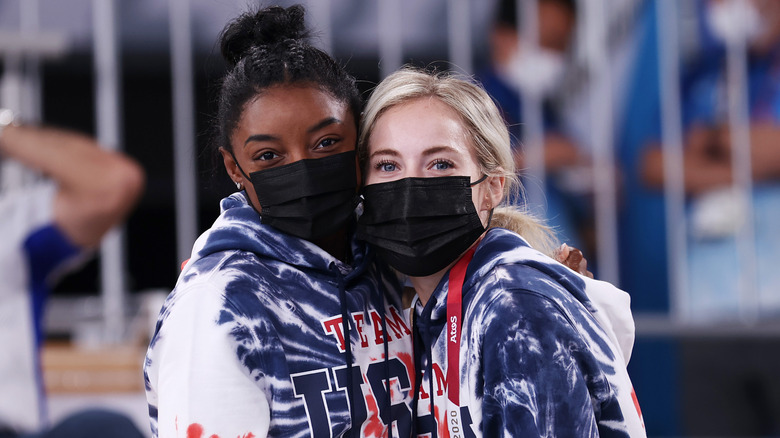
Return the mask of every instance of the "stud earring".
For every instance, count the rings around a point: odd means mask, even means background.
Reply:
[[[242,183],[240,182],[235,182],[236,186],[238,190],[242,190],[243,188]]]

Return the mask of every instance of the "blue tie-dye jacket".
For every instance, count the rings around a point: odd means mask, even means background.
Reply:
[[[393,437],[410,435],[412,379],[411,330],[403,315],[395,275],[374,265],[363,247],[353,244],[354,261],[350,266],[339,261],[315,245],[261,224],[259,216],[240,192],[222,200],[222,213],[212,227],[197,240],[190,260],[185,265],[176,286],[164,304],[145,361],[146,390],[153,434],[162,437],[315,437],[348,436],[353,423],[356,436],[387,436],[387,424],[392,424]],[[341,323],[343,314],[350,319],[348,334]],[[348,404],[348,387],[352,388],[352,402]],[[383,381],[390,380],[390,395]]]
[[[467,426],[462,437],[630,437],[646,436],[622,355],[594,317],[596,310],[587,298],[588,286],[595,284],[533,249],[518,235],[504,229],[490,229],[479,244],[467,271],[463,287],[463,319],[460,355],[460,403],[462,420]],[[445,275],[425,306],[417,302],[415,308],[416,351],[420,351],[418,372],[423,374],[420,387],[416,426],[418,435],[447,436],[445,418],[447,406],[447,337],[445,330],[449,276]],[[431,409],[431,392],[435,400]]]

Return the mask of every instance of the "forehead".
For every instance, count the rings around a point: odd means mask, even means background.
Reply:
[[[378,118],[374,130],[371,135],[371,141],[392,138],[405,138],[429,141],[443,141],[465,143],[466,137],[461,117],[456,111],[436,97],[422,97],[391,107]]]
[[[347,103],[338,99],[329,93],[315,86],[303,85],[275,85],[264,90],[245,105],[240,124],[251,130],[259,129],[268,130],[277,127],[287,129],[297,126],[308,127],[309,122],[316,122],[329,117],[333,117],[342,121],[347,125],[354,126],[354,119]]]

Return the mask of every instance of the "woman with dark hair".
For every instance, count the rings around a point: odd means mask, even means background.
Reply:
[[[221,201],[221,214],[212,227],[199,237],[174,289],[163,306],[144,366],[152,431],[155,436],[219,437],[312,436],[409,436],[411,425],[411,332],[402,314],[399,283],[393,271],[374,264],[365,246],[350,240],[357,200],[356,144],[360,99],[353,78],[329,56],[308,43],[303,7],[273,7],[242,15],[226,26],[220,39],[222,54],[231,66],[220,91],[215,145],[239,191]]]

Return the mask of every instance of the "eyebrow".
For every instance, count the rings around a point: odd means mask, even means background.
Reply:
[[[340,124],[343,122],[339,119],[334,117],[328,117],[308,128],[306,132],[310,134],[326,127],[335,124]],[[245,142],[244,146],[253,141],[257,142],[270,141],[278,140],[278,137],[268,134],[255,134],[248,137]]]
[[[439,146],[434,146],[426,149],[421,153],[425,156],[446,152],[458,153],[458,150],[451,146],[441,145]]]
[[[248,137],[245,142],[244,145],[245,146],[251,142],[255,141],[256,142],[260,142],[278,140],[278,138],[274,136],[266,134],[256,134]]]
[[[327,117],[316,124],[307,129],[307,133],[312,133],[333,124],[341,124],[343,120],[333,117]]]
[[[444,152],[448,152],[457,153],[458,150],[450,146],[440,145],[427,148],[421,152],[423,156],[428,156]],[[370,154],[369,159],[373,158],[374,156],[381,155],[397,156],[401,155],[395,150],[393,149],[380,149]]]

